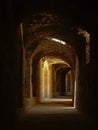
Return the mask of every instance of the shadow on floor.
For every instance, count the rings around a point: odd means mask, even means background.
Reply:
[[[18,116],[15,127],[15,130],[32,130],[43,129],[47,130],[53,129],[66,130],[64,129],[73,130],[87,130],[91,129],[93,130],[98,129],[95,121],[93,120],[92,120],[86,116],[85,116],[77,111],[76,109],[65,109],[65,107],[63,106],[46,106],[38,105],[33,108],[33,109],[28,112],[24,114],[25,113],[21,113],[21,114],[22,115]]]

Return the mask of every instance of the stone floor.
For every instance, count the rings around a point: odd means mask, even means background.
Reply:
[[[73,129],[80,130],[90,130],[88,129],[94,130],[98,129],[95,121],[84,115],[80,113],[75,109],[67,107],[66,109],[65,106],[58,105],[52,106],[54,105],[35,105],[30,111],[25,113],[21,112],[21,113],[17,118],[16,124],[15,126],[15,130],[35,130],[39,129],[50,130],[54,129],[65,130],[75,130]]]

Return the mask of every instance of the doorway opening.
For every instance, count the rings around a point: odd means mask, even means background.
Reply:
[[[37,60],[39,61],[36,61],[36,66],[33,62],[32,67],[31,65],[33,71],[31,75],[32,75],[32,87],[33,97],[36,97],[37,101],[37,103],[42,104],[62,104],[66,106],[68,109],[68,107],[72,108],[76,108],[76,102],[77,88],[76,90],[78,83],[78,63],[78,59],[76,55],[75,60],[75,62],[73,66],[72,65],[68,63],[66,59],[62,59],[62,57],[58,57],[55,55],[48,55],[50,54],[42,56]],[[36,56],[35,54],[35,58],[36,60]],[[36,84],[37,82],[37,86]]]

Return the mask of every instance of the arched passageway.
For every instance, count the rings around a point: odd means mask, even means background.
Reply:
[[[75,43],[70,40],[72,36],[71,31],[69,36],[69,29],[66,28],[66,29],[62,31],[62,19],[60,22],[59,16],[55,14],[47,13],[37,13],[39,14],[34,14],[32,15],[33,19],[33,22],[31,18],[26,19],[21,23],[19,27],[20,33],[20,38],[22,42],[23,48],[23,100],[24,108],[28,109],[28,107],[30,107],[36,104],[37,103],[60,103],[65,104],[65,107],[69,106],[75,108],[76,108],[77,104],[77,92],[79,85],[78,86],[79,71],[78,54],[76,49],[74,45]],[[40,20],[40,23],[37,23],[37,16]],[[46,18],[49,21],[45,21]],[[35,19],[36,23],[33,23]],[[31,106],[28,105],[30,104]]]
[[[98,109],[97,92],[98,87],[97,76],[97,68],[98,64],[97,55],[97,19],[97,4],[90,4],[91,2],[82,1],[76,2],[67,2],[64,4],[65,1],[61,2],[47,0],[43,5],[42,1],[35,2],[21,1],[17,0],[15,3],[11,0],[5,0],[1,9],[1,38],[1,54],[2,60],[1,65],[2,65],[1,69],[2,73],[1,74],[2,78],[1,87],[1,102],[2,106],[1,117],[3,122],[1,124],[5,130],[5,126],[12,127],[17,110],[21,116],[21,111],[25,110],[29,111],[32,107],[34,111],[34,106],[37,102],[37,97],[39,101],[40,87],[38,78],[39,76],[39,63],[42,58],[47,57],[50,59],[49,57],[53,56],[53,58],[59,59],[69,64],[71,69],[71,74],[65,72],[66,65],[58,62],[57,64],[52,63],[51,66],[53,70],[52,77],[52,82],[53,89],[52,94],[53,98],[61,99],[63,95],[65,101],[65,92],[64,83],[67,87],[67,84],[76,83],[71,87],[75,86],[74,91],[76,87],[76,96],[70,98],[76,99],[76,107],[79,111],[90,115],[90,116],[98,118],[97,113],[98,115],[97,107]],[[66,123],[69,129],[70,120],[68,121],[69,117],[61,115],[65,118],[61,118],[64,120],[64,126],[66,129]],[[80,129],[81,129],[83,125],[81,119],[80,122],[81,126],[77,128],[78,119],[74,128]],[[35,120],[32,125],[32,120],[30,119],[32,126],[31,130],[36,122]],[[69,96],[69,86],[66,91]],[[69,82],[70,77],[72,78],[72,82]],[[74,49],[75,53],[70,52],[74,52],[69,49]],[[16,31],[18,28],[18,37]],[[73,118],[71,124],[73,124],[74,120]],[[66,80],[63,79],[66,75]],[[59,82],[60,86],[56,83]],[[55,114],[55,108],[54,111]],[[62,119],[61,122],[62,125]]]
[[[55,58],[53,54],[52,56],[48,56],[42,57],[39,61],[37,65],[36,71],[33,65],[32,67],[34,71],[31,75],[33,76],[33,80],[32,84],[33,93],[36,93],[36,96],[34,95],[36,98],[39,103],[62,103],[67,105],[68,106],[75,107],[76,105],[76,86],[75,82],[78,82],[76,78],[77,78],[76,74],[75,73],[76,70],[75,70],[65,61],[59,58]],[[37,84],[36,88],[33,83],[35,83],[36,80]],[[36,79],[34,82],[34,78],[36,75]],[[36,74],[36,72],[37,73],[37,77]],[[33,89],[34,86],[35,89]],[[75,68],[76,69],[79,67]],[[35,57],[36,59],[36,56]]]

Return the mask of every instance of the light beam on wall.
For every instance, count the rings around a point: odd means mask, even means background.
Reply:
[[[47,69],[48,69],[48,61],[46,59],[44,63],[44,68]]]
[[[65,45],[66,43],[67,42],[54,38],[46,38],[48,39],[59,43]]]

